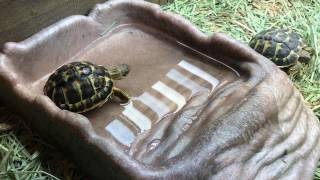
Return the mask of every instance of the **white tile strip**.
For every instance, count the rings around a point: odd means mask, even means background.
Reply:
[[[197,67],[183,60],[178,64],[178,65],[188,71],[192,73],[197,76],[198,76],[207,81],[213,86],[212,89],[214,89],[219,82],[217,79],[208,73]]]
[[[105,130],[109,132],[116,140],[123,144],[127,146],[130,146],[132,142],[133,142],[135,138],[135,134],[124,124],[119,120],[117,119],[115,119],[105,127]]]
[[[115,139],[126,146],[130,146],[136,137],[133,131],[122,122],[118,119],[115,119],[105,127],[105,130],[109,132]],[[152,121],[144,114],[133,106],[133,102],[130,102],[128,105],[124,106],[124,110],[122,114],[139,127],[142,132],[150,129],[152,125]],[[158,115],[158,120],[170,112],[170,108],[162,101],[148,93],[149,92],[144,92],[141,96],[137,97],[134,101],[139,100],[147,106]],[[151,87],[157,91],[170,100],[174,103],[178,105],[178,107],[175,111],[180,110],[186,103],[186,98],[174,89],[168,86],[162,82],[160,80]],[[172,69],[165,75],[170,79],[183,86],[190,90],[194,94],[200,91],[209,89],[205,88],[189,78],[178,71],[174,69]],[[186,61],[182,60],[178,65],[186,70],[191,73],[205,80],[211,84],[213,89],[218,85],[219,81],[214,77],[208,73],[197,67],[191,64]]]
[[[170,112],[170,108],[162,101],[151,95],[150,93],[146,92],[137,98],[137,99],[143,103],[151,109],[156,113],[157,113],[159,119],[158,120],[162,118],[165,115]]]
[[[187,77],[182,74],[178,71],[174,69],[173,69],[169,71],[166,76],[177,83],[187,88],[192,91],[192,94],[194,94],[200,91],[207,90],[207,89],[201,86]]]
[[[178,105],[178,109],[176,111],[180,110],[186,103],[186,100],[184,96],[183,96],[179,93],[173,89],[162,82],[160,81],[159,81],[153,85],[152,88],[154,89],[172,101]]]
[[[137,109],[134,107],[132,102],[131,101],[128,105],[124,106],[125,110],[121,113],[124,115],[135,124],[140,128],[141,132],[142,132],[151,128],[151,120]]]

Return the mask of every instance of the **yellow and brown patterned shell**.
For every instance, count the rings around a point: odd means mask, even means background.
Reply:
[[[80,113],[90,110],[106,102],[112,93],[113,83],[107,70],[102,66],[95,65],[89,62],[73,62],[68,64],[64,65],[56,70],[49,78],[45,85],[44,90],[44,94],[51,98],[56,105],[62,109]]]
[[[296,64],[299,58],[299,53],[304,45],[303,39],[296,33],[286,29],[269,29],[259,33],[251,39],[249,44],[251,48],[252,48],[259,53],[268,58],[272,61],[278,66],[287,67]]]

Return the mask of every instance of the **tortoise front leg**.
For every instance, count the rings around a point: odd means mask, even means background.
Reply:
[[[123,103],[127,103],[130,99],[129,95],[127,93],[120,89],[116,87],[113,87],[113,95],[119,98]]]
[[[295,65],[291,67],[287,70],[287,74],[293,77],[296,76],[301,77],[303,75],[302,72],[303,67],[302,63],[298,61]]]

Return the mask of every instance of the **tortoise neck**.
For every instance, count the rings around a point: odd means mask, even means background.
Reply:
[[[107,70],[110,75],[111,79],[115,80],[119,80],[125,77],[129,72],[129,66],[125,64],[122,64],[115,67],[111,67],[113,68],[107,69]]]

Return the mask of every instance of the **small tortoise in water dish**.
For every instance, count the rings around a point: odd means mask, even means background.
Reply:
[[[300,65],[300,62],[308,63],[310,61],[313,50],[311,47],[307,47],[302,38],[296,33],[286,29],[269,29],[259,33],[253,37],[249,43],[250,47],[259,53],[268,58],[273,62],[280,68],[284,68],[295,67],[290,69],[295,69],[300,66],[294,66],[296,65]]]
[[[68,64],[64,65],[56,70],[49,78],[44,87],[44,94],[51,98],[57,106],[63,109],[68,110],[73,112],[82,113],[93,109],[101,106],[109,99],[112,94],[119,98],[124,102],[129,102],[129,97],[126,93],[119,89],[115,87],[113,80],[119,80],[126,76],[129,72],[129,65],[124,64],[108,69],[102,66],[96,65],[89,62],[73,62]]]

